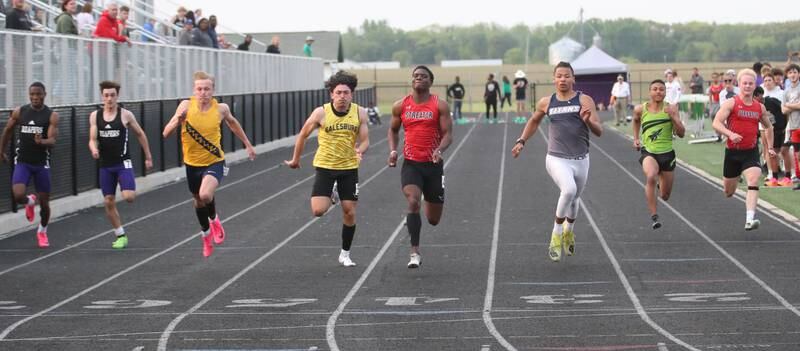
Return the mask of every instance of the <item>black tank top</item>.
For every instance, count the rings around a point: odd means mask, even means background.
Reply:
[[[110,122],[105,121],[103,115],[103,109],[98,109],[96,113],[96,123],[98,131],[98,140],[99,146],[101,167],[109,167],[121,164],[126,160],[130,159],[128,147],[128,131],[122,121],[122,108],[118,106],[116,117]]]
[[[15,163],[20,162],[40,166],[49,166],[50,153],[48,146],[37,145],[34,138],[35,134],[40,134],[42,139],[47,138],[47,134],[52,113],[51,109],[45,105],[42,109],[37,111],[28,104],[20,107],[19,123],[20,127],[16,147],[16,154]]]

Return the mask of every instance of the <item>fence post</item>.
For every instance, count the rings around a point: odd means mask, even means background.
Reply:
[[[72,195],[78,195],[77,153],[77,132],[76,113],[76,109],[73,105],[70,110],[71,116],[70,115],[71,127],[71,171]]]

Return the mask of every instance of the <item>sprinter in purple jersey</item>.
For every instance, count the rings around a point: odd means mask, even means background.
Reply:
[[[49,248],[49,241],[47,235],[47,227],[50,217],[49,199],[51,190],[50,171],[50,149],[55,145],[58,132],[58,114],[45,105],[46,89],[42,83],[35,82],[29,86],[29,96],[30,104],[15,109],[11,114],[7,124],[0,139],[0,160],[5,162],[9,159],[5,152],[8,144],[13,136],[15,128],[19,125],[19,131],[14,154],[14,170],[12,178],[12,188],[14,199],[17,204],[25,205],[25,214],[28,221],[33,222],[35,214],[35,205],[38,198],[41,220],[37,230],[37,241],[40,248]],[[38,196],[34,194],[26,195],[27,185],[33,177]]]
[[[118,184],[123,198],[128,204],[133,202],[135,198],[135,178],[133,166],[129,153],[129,129],[135,134],[145,154],[145,166],[148,170],[152,168],[152,159],[147,138],[131,111],[124,109],[116,103],[119,97],[120,84],[112,81],[104,81],[99,84],[103,102],[103,108],[91,113],[89,118],[90,132],[89,148],[93,158],[100,160],[100,185],[103,196],[106,215],[112,225],[116,238],[111,247],[115,249],[123,249],[127,247],[128,241],[116,205],[116,193]]]

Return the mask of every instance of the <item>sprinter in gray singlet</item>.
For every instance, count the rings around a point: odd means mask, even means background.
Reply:
[[[549,116],[550,122],[548,132],[548,150],[546,158],[546,168],[551,177],[559,188],[560,192],[549,249],[549,258],[555,262],[559,261],[563,250],[570,256],[575,253],[575,241],[573,227],[578,211],[578,200],[587,182],[589,166],[589,131],[599,137],[604,130],[597,114],[594,101],[590,96],[574,91],[573,87],[575,82],[574,71],[569,63],[559,61],[554,70],[554,81],[557,92],[538,101],[532,117],[527,123],[519,139],[517,139],[512,150],[512,156],[518,157],[526,142],[537,130],[545,115]]]

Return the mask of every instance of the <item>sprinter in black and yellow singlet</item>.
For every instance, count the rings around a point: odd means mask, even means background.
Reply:
[[[340,70],[327,81],[327,87],[330,93],[331,102],[315,109],[306,121],[296,140],[292,159],[284,162],[292,169],[300,168],[300,159],[306,140],[315,129],[319,128],[318,139],[318,146],[313,163],[316,170],[316,175],[311,197],[311,207],[313,215],[318,217],[324,215],[333,203],[332,196],[337,193],[341,200],[343,215],[342,238],[342,247],[338,260],[342,266],[351,267],[357,265],[350,259],[350,250],[356,227],[356,207],[359,194],[358,175],[358,167],[363,154],[369,147],[368,121],[367,112],[352,101],[357,82],[356,76]]]
[[[238,121],[232,114],[227,104],[219,103],[213,98],[214,90],[214,77],[200,70],[194,74],[193,96],[188,100],[181,101],[174,115],[164,128],[163,137],[167,138],[180,126],[183,156],[189,188],[194,198],[194,206],[202,229],[203,255],[208,258],[213,252],[212,238],[217,245],[222,244],[225,238],[225,233],[215,207],[214,194],[227,170],[221,143],[221,122],[225,122],[231,130],[244,144],[250,160],[255,160],[256,153]]]
[[[655,193],[657,185],[660,190],[660,196],[665,202],[669,199],[674,179],[674,171],[676,164],[676,157],[673,147],[673,134],[682,138],[685,133],[685,129],[676,110],[664,103],[666,92],[666,83],[658,78],[649,84],[649,101],[635,107],[633,119],[634,148],[641,151],[640,161],[646,179],[645,192],[647,204],[651,217],[653,230],[662,227],[656,209],[657,201]]]

